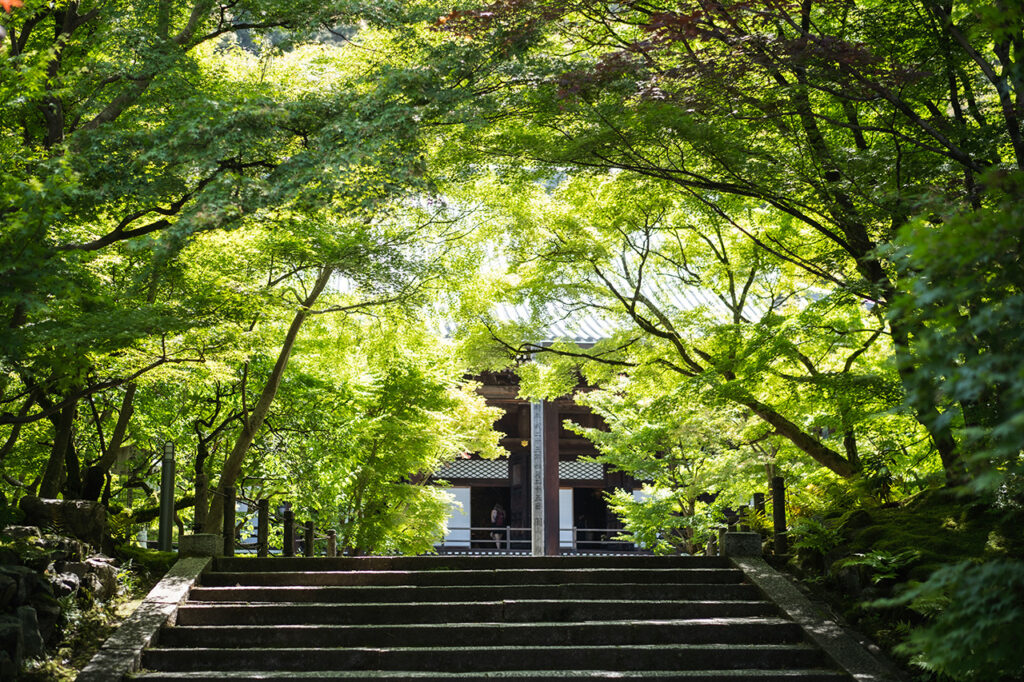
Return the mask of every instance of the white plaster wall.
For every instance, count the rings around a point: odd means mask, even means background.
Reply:
[[[572,527],[574,523],[573,510],[573,489],[569,488],[559,488],[559,547],[572,547]]]
[[[470,547],[470,533],[468,529],[471,525],[470,516],[470,487],[452,487],[445,490],[454,496],[454,500],[450,508],[448,523],[449,532],[444,539],[447,546]]]

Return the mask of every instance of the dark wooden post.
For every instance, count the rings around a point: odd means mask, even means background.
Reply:
[[[286,509],[283,513],[283,543],[282,552],[285,557],[293,557],[295,554],[295,526],[294,511],[290,509]]]
[[[776,555],[788,554],[788,536],[786,524],[785,491],[785,485],[783,477],[777,476],[772,479],[773,526],[774,524],[774,550]]]
[[[723,509],[723,515],[725,516],[726,526],[726,531],[731,532],[736,531],[736,524],[739,518],[737,512],[728,507]]]
[[[327,556],[332,558],[337,556],[337,545],[336,532],[333,528],[327,531]]]
[[[172,532],[175,512],[174,505],[175,461],[174,443],[169,441],[164,444],[163,454],[161,462],[161,478],[158,539],[158,546],[161,551],[172,551]]]
[[[235,491],[233,486],[223,486],[222,493],[224,497],[223,510],[223,552],[224,556],[229,557],[234,556],[235,544],[235,528],[236,500]]]
[[[758,493],[753,493],[753,499],[752,499],[754,511],[762,516],[765,512],[765,497],[764,493]]]
[[[554,401],[544,401],[543,407],[544,471],[543,493],[545,502],[545,516],[543,526],[544,549],[545,555],[551,556],[560,555],[559,503],[559,445],[558,438],[560,425],[558,407]]]
[[[314,529],[314,521],[307,521],[304,525],[304,557],[310,557],[314,556],[314,539],[315,534]]]
[[[257,503],[257,557],[267,557],[269,552],[269,500],[265,499],[260,499]]]
[[[201,469],[196,473],[193,533],[200,533],[204,532],[209,508],[208,499],[208,481],[205,472]]]

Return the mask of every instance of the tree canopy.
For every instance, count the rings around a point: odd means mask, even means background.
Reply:
[[[29,0],[4,4],[0,75],[0,467],[4,494],[101,500],[127,530],[151,518],[160,445],[178,443],[181,524],[217,528],[224,486],[295,501],[305,512],[331,517],[351,552],[427,552],[442,532],[448,500],[424,477],[467,451],[500,456],[494,418],[468,376],[517,364],[523,398],[572,395],[604,418],[609,430],[582,429],[607,465],[648,482],[646,498],[610,497],[635,538],[662,551],[697,551],[723,503],[743,500],[775,472],[789,479],[798,515],[839,499],[886,504],[935,487],[1005,511],[1024,507],[1021,216],[1024,185],[1024,8],[1006,0],[733,0],[388,2],[281,0]],[[608,336],[587,348],[543,334],[551,322],[598,319]],[[528,314],[504,322],[494,312],[511,304]],[[941,575],[967,581],[990,572],[959,569]]]

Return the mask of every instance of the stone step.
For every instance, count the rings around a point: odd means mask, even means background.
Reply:
[[[203,586],[218,586],[247,585],[258,586],[351,585],[404,586],[554,584],[588,583],[593,584],[639,583],[718,584],[740,583],[743,579],[742,571],[731,568],[692,568],[580,568],[576,569],[532,568],[470,570],[458,569],[445,571],[435,570],[319,570],[215,571],[203,575],[201,582]],[[275,559],[270,565],[277,567],[280,560]]]
[[[262,682],[268,680],[291,680],[306,681],[343,680],[347,682],[374,682],[380,680],[415,680],[419,682],[492,682],[497,679],[506,682],[549,682],[553,680],[599,680],[603,679],[656,680],[660,682],[852,682],[850,677],[837,671],[824,669],[738,670],[695,670],[677,671],[655,670],[632,670],[628,671],[587,669],[574,671],[550,670],[505,671],[486,673],[446,673],[402,670],[386,671],[356,671],[344,670],[322,671],[206,671],[184,672],[153,672],[134,674],[131,679],[141,682]]]
[[[538,621],[576,622],[597,620],[727,618],[777,615],[777,608],[769,602],[759,601],[704,600],[666,601],[659,602],[627,600],[508,600],[480,602],[429,602],[346,604],[284,602],[275,604],[255,603],[211,602],[203,603],[187,602],[178,609],[177,620],[178,625],[267,625],[372,624],[525,622]]]
[[[420,602],[455,602],[513,600],[580,600],[599,599],[609,594],[608,584],[576,583],[577,584],[522,585],[370,586],[256,586],[196,587],[191,590],[189,600],[196,602],[228,601],[273,602],[371,603]],[[723,600],[755,600],[762,597],[754,586],[747,584],[670,584],[625,582],[614,585],[615,599],[646,601],[710,599]]]
[[[804,635],[798,625],[785,619],[768,617],[643,621],[595,621],[583,623],[492,623],[429,625],[348,625],[204,626],[166,626],[160,633],[158,642],[161,647],[205,647],[209,648],[286,647],[442,646],[522,646],[542,642],[549,645],[650,644],[739,644],[796,643],[802,641]]]
[[[214,570],[234,572],[251,571],[353,571],[452,570],[608,568],[623,569],[656,568],[733,568],[726,557],[662,557],[646,555],[626,556],[496,556],[422,556],[310,558],[300,557],[272,557],[266,558],[244,557],[220,557],[215,560]]]
[[[289,648],[185,649],[154,647],[143,652],[142,668],[166,671],[264,670],[287,671],[336,670],[385,670],[467,672],[520,670],[549,670],[555,667],[566,670],[589,668],[612,670],[701,670],[811,668],[820,667],[825,663],[824,653],[805,644],[729,645],[723,644],[657,644],[659,645],[482,647],[458,646],[439,648],[410,647],[334,648]]]

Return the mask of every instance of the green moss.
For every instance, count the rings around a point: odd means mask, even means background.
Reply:
[[[829,590],[835,607],[866,633],[892,653],[895,646],[905,643],[912,634],[931,623],[941,609],[932,613],[891,602],[886,607],[876,600],[898,595],[910,585],[924,583],[941,569],[960,562],[987,562],[994,559],[1024,557],[1024,510],[996,508],[981,502],[965,500],[943,490],[930,490],[891,506],[867,506],[832,514],[827,526],[838,535],[832,550],[818,549],[815,557],[801,557],[797,568]],[[936,680],[932,674],[913,668],[916,679]],[[911,669],[907,655],[894,655]]]
[[[117,555],[124,562],[129,562],[136,568],[152,574],[165,574],[178,558],[177,552],[167,552],[127,545],[121,545],[116,548]]]
[[[931,576],[935,571],[944,566],[946,562],[933,556],[929,560],[921,561],[912,566],[908,571],[907,580],[910,582],[922,582]]]
[[[869,528],[875,524],[875,518],[869,509],[859,508],[850,511],[843,515],[839,525],[848,529]]]
[[[856,523],[848,523],[841,528],[853,553],[874,551],[895,552],[914,549],[921,551],[923,563],[933,559],[949,562],[969,558],[1008,554],[1016,544],[996,529],[1003,520],[1003,515],[982,505],[958,505],[939,498],[918,498],[910,504],[894,508],[872,510],[873,525],[864,525],[864,516],[851,512],[847,517]]]

